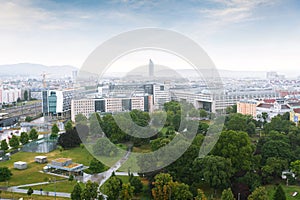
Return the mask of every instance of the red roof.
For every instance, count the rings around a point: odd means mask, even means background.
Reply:
[[[299,113],[300,115],[300,108],[295,108],[297,109],[293,109],[293,110],[295,113]]]
[[[266,103],[275,103],[276,99],[264,99],[263,101]]]
[[[261,103],[256,107],[266,108],[270,108],[274,106],[272,104]]]

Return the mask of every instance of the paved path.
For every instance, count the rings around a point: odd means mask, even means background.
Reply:
[[[19,188],[30,187],[42,185],[49,184],[49,182],[38,182],[40,183],[35,183],[22,185],[9,187],[9,188],[6,190],[10,192],[21,193],[27,194],[28,189],[21,189]],[[70,193],[58,192],[42,191],[42,192],[39,190],[34,190],[33,194],[39,195],[50,196],[65,197],[70,198]]]
[[[103,195],[105,200],[107,199],[107,196],[104,194],[100,192],[100,188],[112,175],[112,173],[117,171],[122,165],[124,163],[128,160],[130,153],[131,155],[131,150],[129,150],[122,158],[113,165],[110,169],[103,173],[102,172],[103,176],[103,179],[101,179],[99,185],[98,189],[99,193]],[[128,173],[127,174],[128,176]]]
[[[39,195],[43,194],[41,195],[48,196],[52,196],[63,197],[70,198],[70,193],[56,192],[49,192],[44,191],[41,193],[42,192],[38,190],[34,190],[33,194]],[[27,194],[28,189],[20,189],[17,187],[12,187],[7,190],[7,191],[12,192],[18,193],[22,193]]]
[[[122,176],[128,176],[128,172],[115,172],[115,175]],[[134,172],[129,172],[132,174],[134,175],[132,176],[139,176],[138,173]]]
[[[130,154],[131,154],[131,151],[129,151],[118,161],[108,170],[100,174],[104,177],[100,180],[98,190],[104,197],[104,199],[108,199],[106,195],[101,193],[100,191],[100,187],[110,178],[113,172],[117,175],[123,175],[125,176],[129,174],[126,172],[116,172],[128,159]],[[19,189],[22,187],[29,187],[41,185],[49,184],[49,182],[38,182],[40,183],[35,183],[22,185],[10,187],[7,190],[7,191],[19,193],[24,193],[26,194],[28,190],[26,189]],[[64,197],[70,198],[70,193],[58,192],[43,191],[42,193],[38,190],[34,190],[33,194],[40,195],[51,196]],[[138,174],[137,173],[133,173],[134,176],[138,176]]]

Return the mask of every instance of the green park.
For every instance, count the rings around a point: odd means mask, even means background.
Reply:
[[[88,119],[81,115],[76,116],[76,126],[70,122],[65,123],[66,131],[60,135],[53,124],[51,137],[57,139],[57,148],[47,153],[24,152],[20,151],[11,155],[9,160],[0,163],[0,172],[1,178],[0,185],[2,197],[8,198],[12,196],[37,199],[50,199],[55,197],[44,195],[33,194],[29,191],[58,192],[67,193],[73,199],[102,199],[104,194],[108,199],[148,199],[161,200],[165,199],[184,200],[194,199],[199,200],[211,199],[222,200],[247,199],[252,200],[264,199],[277,200],[291,200],[300,198],[300,182],[297,178],[300,174],[300,127],[289,120],[289,113],[278,115],[268,122],[266,116],[262,116],[260,120],[256,120],[249,116],[236,113],[236,106],[228,108],[225,115],[212,114],[202,110],[197,110],[188,105],[172,101],[164,105],[165,112],[158,111],[150,114],[142,111],[134,110],[129,113],[131,118],[138,126],[145,127],[151,122],[152,129],[159,127],[161,121],[165,121],[162,127],[157,134],[148,138],[139,138],[126,134],[131,129],[125,130],[120,128],[111,114],[101,116],[95,113]],[[145,172],[134,175],[138,170],[161,165],[160,161],[145,162],[138,157],[133,158],[137,165],[137,169],[132,169],[126,160],[119,165],[123,165],[107,177],[104,182],[96,182],[88,181],[84,183],[79,181],[76,176],[60,176],[50,173],[45,173],[43,169],[47,165],[35,162],[35,156],[47,156],[48,162],[62,158],[69,158],[73,161],[89,167],[83,172],[92,175],[106,173],[117,163],[124,158],[124,152],[139,153],[145,153],[154,152],[170,143],[177,138],[178,146],[186,144],[192,134],[186,127],[179,127],[183,116],[197,124],[196,134],[188,148],[175,162],[151,172]],[[28,136],[20,136],[15,145],[10,141],[11,150],[1,141],[1,149],[8,152],[34,140],[33,133],[28,133]],[[208,138],[207,148],[213,143],[212,137],[210,130],[222,130],[208,155],[202,158],[199,157],[199,151],[204,142]],[[14,169],[14,163],[18,161],[27,162],[27,169]],[[19,187],[29,192],[23,194],[10,192],[8,188]],[[124,125],[128,124],[126,115],[120,114],[119,119]],[[44,183],[39,185],[25,186],[34,183]],[[126,173],[119,175],[120,170]],[[104,133],[107,138],[103,137]]]

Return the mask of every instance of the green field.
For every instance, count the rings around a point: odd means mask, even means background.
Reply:
[[[300,199],[300,187],[295,185],[288,186],[284,185],[282,185],[283,188],[285,192],[287,199],[288,200],[293,200]],[[268,194],[269,198],[272,199],[276,189],[276,186],[272,185],[267,185],[269,186],[265,186]],[[291,195],[295,192],[298,192],[298,194],[294,197]]]
[[[0,163],[0,167],[6,166],[11,169],[13,175],[8,182],[0,182],[0,186],[14,186],[32,183],[43,182],[55,176],[45,174],[40,172],[46,164],[39,164],[34,162],[34,157],[40,155],[44,155],[48,157],[48,161],[61,157],[72,158],[73,162],[81,163],[88,166],[92,157],[86,149],[78,147],[73,149],[68,150],[64,150],[61,152],[58,150],[45,154],[37,153],[23,152],[19,152],[11,156],[11,159],[8,161]],[[13,163],[17,161],[22,161],[27,162],[28,168],[24,170],[13,169]],[[55,177],[59,180],[60,178]]]

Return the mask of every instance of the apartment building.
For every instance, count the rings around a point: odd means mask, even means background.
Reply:
[[[3,104],[3,103],[5,104],[15,102],[20,98],[21,100],[21,89],[16,88],[12,86],[6,85],[1,85],[0,88],[0,103]]]

